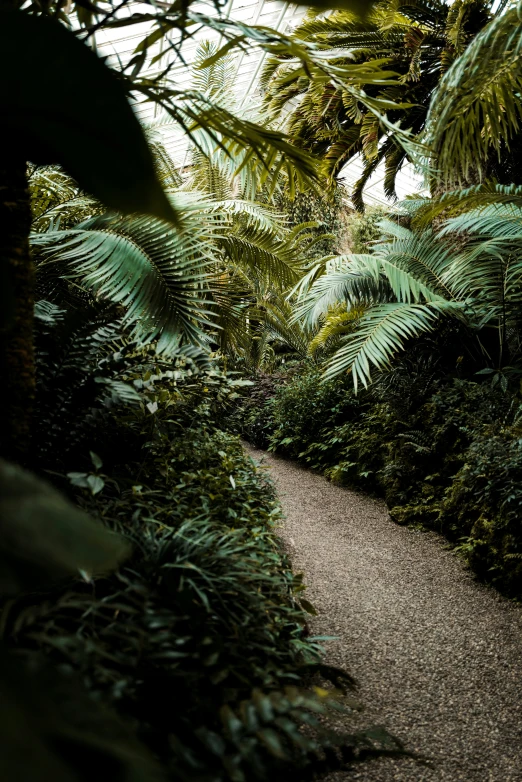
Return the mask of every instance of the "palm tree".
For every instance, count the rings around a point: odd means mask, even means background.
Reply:
[[[35,169],[29,179],[34,214],[31,241],[36,262],[36,286],[39,297],[61,303],[71,298],[71,283],[85,291],[123,306],[125,313],[124,322],[133,327],[135,337],[143,343],[154,341],[158,354],[175,355],[182,344],[220,347],[222,351],[247,354],[270,334],[287,332],[293,344],[299,344],[302,352],[306,352],[306,341],[298,338],[299,327],[287,325],[288,307],[282,294],[300,278],[309,243],[306,225],[289,231],[269,206],[231,197],[233,186],[221,178],[219,199],[193,188],[201,168],[211,173],[207,182],[219,182],[219,172],[212,172],[211,162],[198,152],[191,179],[182,187],[166,188],[179,220],[178,228],[150,216],[126,216],[105,212],[100,203],[82,193],[74,182],[57,168]],[[175,178],[165,149],[156,141],[156,151],[167,179]]]
[[[417,137],[423,131],[433,95],[442,76],[480,30],[502,11],[503,3],[493,12],[491,0],[457,0],[451,4],[437,0],[384,0],[375,7],[367,19],[363,20],[346,11],[336,11],[325,17],[310,13],[305,21],[294,33],[294,39],[315,46],[333,71],[339,65],[352,63],[352,81],[369,97],[379,101],[383,112],[389,111],[389,124],[383,125],[382,118],[362,103],[359,96],[350,93],[322,72],[308,72],[302,64],[283,55],[270,58],[264,70],[265,103],[267,114],[273,120],[280,117],[293,143],[323,158],[323,173],[334,178],[346,163],[357,155],[362,155],[363,172],[351,195],[353,203],[362,211],[364,188],[373,173],[383,161],[385,168],[384,188],[388,197],[394,198],[396,177],[409,155],[407,147],[397,141],[396,123]]]
[[[522,301],[522,207],[513,203],[500,203],[481,207],[448,220],[437,234],[430,230],[411,230],[383,220],[382,228],[385,235],[370,254],[345,256],[337,259],[337,268],[321,275],[302,296],[296,314],[310,327],[323,324],[322,334],[312,347],[323,346],[334,337],[334,351],[327,363],[326,378],[348,371],[352,371],[355,388],[371,382],[372,369],[383,370],[389,368],[395,356],[405,350],[409,340],[422,334],[435,331],[448,319],[462,321],[482,351],[484,363],[498,370],[520,357],[520,309]]]

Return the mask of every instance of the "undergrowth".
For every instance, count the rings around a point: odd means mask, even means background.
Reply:
[[[385,375],[372,388],[354,395],[350,376],[323,383],[320,369],[306,365],[278,384],[262,406],[245,404],[243,432],[256,443],[296,458],[340,484],[353,486],[384,497],[395,522],[432,528],[446,536],[476,573],[512,597],[522,597],[522,568],[522,431],[519,398],[487,383],[437,376],[432,367],[419,367],[404,366],[396,369],[393,379]]]
[[[71,310],[39,304],[37,418],[34,442],[34,468],[70,499],[65,514],[78,507],[132,544],[132,553],[112,573],[87,571],[43,582],[36,578],[3,603],[0,637],[5,648],[32,671],[55,677],[45,691],[62,723],[74,726],[73,737],[59,743],[48,726],[42,724],[36,746],[48,747],[40,758],[41,774],[69,782],[86,779],[95,756],[104,769],[101,777],[136,782],[164,779],[215,782],[279,779],[307,780],[375,754],[403,754],[402,746],[383,730],[333,732],[326,716],[333,711],[348,715],[359,706],[346,696],[352,677],[321,662],[321,638],[310,637],[306,617],[313,608],[304,598],[302,576],[293,573],[276,534],[282,514],[269,482],[244,454],[237,436],[219,430],[217,423],[232,415],[247,381],[200,362],[197,354],[184,353],[168,364],[158,359],[152,346],[137,346],[128,336],[118,310],[89,300]],[[73,751],[79,730],[91,736],[100,753]],[[52,753],[72,774],[61,777],[48,762]],[[112,732],[132,738],[121,752]],[[106,724],[95,707],[111,710],[110,728]],[[76,694],[64,705],[64,690]],[[48,494],[53,509],[59,500]]]

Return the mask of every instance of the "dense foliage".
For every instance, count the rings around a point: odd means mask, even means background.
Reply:
[[[354,203],[362,212],[364,187],[379,167],[384,168],[384,189],[389,198],[396,198],[395,185],[398,173],[408,158],[408,149],[396,142],[396,131],[399,124],[418,137],[425,128],[433,94],[444,74],[480,31],[494,18],[501,15],[505,3],[460,0],[450,3],[439,0],[432,2],[382,0],[375,4],[365,19],[353,15],[349,7],[324,16],[312,10],[294,33],[296,39],[314,45],[334,68],[343,65],[353,68],[352,84],[363,86],[366,101],[351,93],[329,73],[304,69],[300,63],[284,53],[270,57],[265,65],[262,82],[265,89],[265,101],[268,117],[280,117],[294,144],[321,156],[324,174],[334,177],[354,156],[360,156],[364,169],[351,194]],[[377,111],[388,114],[389,122],[383,122]]]
[[[0,367],[5,401],[0,411],[0,626],[2,753],[8,779],[65,782],[84,780],[238,782],[271,778],[302,782],[374,754],[404,752],[384,730],[333,732],[327,714],[358,707],[342,692],[352,683],[348,673],[321,664],[320,641],[309,636],[305,614],[314,612],[277,539],[281,513],[270,484],[244,455],[237,434],[290,455],[338,482],[383,495],[396,522],[427,526],[445,534],[480,576],[518,598],[522,579],[521,478],[522,272],[522,193],[516,182],[520,115],[521,6],[480,0],[382,2],[321,14],[315,11],[290,35],[225,16],[219,1],[205,15],[191,3],[137,7],[79,1],[23,4],[1,9],[1,84],[9,147],[0,168]],[[386,193],[393,198],[397,173],[407,159],[425,174],[432,193],[388,209],[348,215],[345,195],[361,210],[364,185],[383,161]],[[253,43],[269,56],[262,81],[266,90],[264,113],[244,113],[233,91],[235,48],[248,55]],[[204,27],[219,35],[219,44],[201,44],[189,90],[177,84],[183,40]],[[123,59],[98,57],[95,35],[129,27],[136,49]],[[175,167],[161,142],[161,127],[171,124],[184,131],[192,144],[182,171]],[[348,195],[334,179],[345,161],[362,153],[363,177]],[[159,128],[141,128],[128,98],[156,102]]]
[[[315,610],[303,596],[302,576],[293,574],[276,535],[281,513],[270,485],[244,454],[237,438],[216,428],[215,421],[231,409],[249,382],[211,367],[200,369],[188,355],[180,354],[174,363],[159,363],[153,346],[141,346],[131,339],[113,306],[87,299],[70,309],[40,303],[37,340],[38,371],[37,406],[41,425],[35,432],[36,464],[79,506],[132,543],[132,555],[114,573],[55,580],[44,589],[37,579],[4,607],[2,641],[35,670],[51,665],[123,719],[127,731],[171,779],[261,780],[270,775],[301,780],[373,753],[402,751],[384,732],[333,733],[320,722],[332,708],[347,713],[355,705],[340,694],[352,681],[347,673],[322,665],[320,641],[307,633],[306,612]],[[81,774],[80,757],[71,759],[74,774]]]
[[[489,384],[441,377],[440,368],[418,359],[415,364],[405,363],[389,375],[384,375],[369,391],[355,395],[349,379],[322,382],[320,370],[310,366],[281,381],[262,405],[246,407],[245,433],[257,443],[296,458],[335,481],[383,496],[396,522],[427,526],[447,536],[479,575],[513,596],[521,597],[522,531],[520,520],[522,452],[520,448],[520,402],[512,393],[504,393]]]

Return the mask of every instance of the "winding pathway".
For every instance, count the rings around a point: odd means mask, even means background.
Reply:
[[[438,535],[402,528],[391,521],[383,503],[335,485],[295,464],[247,446],[247,450],[254,460],[267,467],[274,481],[287,519],[281,532],[291,555],[294,568],[305,573],[307,596],[320,613],[311,623],[314,634],[338,636],[339,640],[327,643],[327,662],[347,669],[359,682],[358,697],[364,705],[364,724],[382,724],[404,741],[407,747],[434,759],[430,769],[409,760],[380,759],[332,776],[328,782],[440,782],[522,782],[522,607],[505,600],[493,590],[477,583]]]

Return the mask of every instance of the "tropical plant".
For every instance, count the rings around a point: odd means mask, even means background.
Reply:
[[[159,354],[176,355],[180,344],[221,347],[222,351],[250,355],[250,348],[277,335],[303,354],[306,350],[306,341],[299,327],[288,325],[290,310],[281,293],[297,281],[305,261],[307,248],[312,242],[305,225],[289,231],[270,207],[235,198],[215,199],[187,188],[168,190],[180,218],[180,227],[172,228],[151,217],[127,217],[104,213],[100,206],[80,193],[74,184],[60,172],[36,170],[31,178],[33,200],[41,207],[33,222],[32,246],[36,257],[38,295],[60,305],[85,290],[122,306],[124,323],[133,327],[133,337],[144,343],[153,341]],[[96,215],[78,223],[86,211]]]
[[[0,372],[6,379],[8,404],[3,406],[0,424],[2,451],[22,458],[29,447],[32,403],[34,396],[34,358],[32,342],[34,297],[33,272],[28,243],[30,216],[25,167],[27,159],[40,164],[59,164],[78,181],[80,187],[108,206],[126,213],[141,212],[172,221],[176,216],[159,182],[146,138],[127,99],[132,92],[159,103],[188,133],[201,126],[227,140],[229,156],[251,145],[250,155],[267,175],[272,164],[287,171],[292,179],[313,177],[314,165],[310,158],[290,146],[281,134],[238,119],[199,94],[180,92],[168,78],[189,24],[207,19],[201,14],[191,15],[187,7],[128,15],[125,6],[109,3],[104,12],[80,1],[71,11],[79,25],[74,29],[61,3],[1,9],[2,74],[0,93],[8,118],[6,130],[10,153],[0,172],[2,196],[0,207],[2,294],[8,305],[3,306],[0,327]],[[148,31],[140,41],[130,62],[103,62],[92,49],[97,30],[132,25],[144,20]],[[173,62],[153,79],[144,70],[156,61],[148,48],[168,34]],[[61,90],[41,90],[40,83],[48,85],[60,82]],[[37,68],[41,82],[33,77]]]
[[[127,211],[143,210],[171,219],[172,211],[156,179],[151,156],[142,131],[128,103],[124,87],[95,54],[82,44],[62,24],[47,18],[36,18],[26,11],[2,8],[1,12],[2,62],[4,67],[0,90],[9,121],[6,126],[10,161],[3,164],[0,174],[2,194],[0,208],[2,288],[8,307],[2,307],[0,350],[0,371],[6,382],[8,404],[3,406],[0,426],[2,452],[21,455],[27,451],[30,434],[30,412],[34,395],[34,368],[32,342],[33,275],[28,243],[30,212],[25,173],[26,161],[61,163],[92,193],[109,205]],[[43,84],[61,83],[61,90],[42,90],[34,76],[36,64]],[[77,80],[81,80],[82,90],[76,90]]]
[[[389,112],[389,123],[385,124],[375,111],[323,72],[306,70],[300,63],[283,54],[269,59],[264,69],[265,104],[269,118],[288,117],[283,124],[293,143],[322,157],[324,174],[334,178],[346,163],[357,155],[362,155],[363,171],[351,194],[352,201],[362,211],[364,187],[382,161],[385,167],[384,189],[389,198],[394,198],[396,176],[408,157],[408,149],[397,137],[397,123],[415,136],[423,131],[433,94],[442,76],[480,30],[503,11],[504,2],[497,6],[488,0],[459,0],[450,4],[439,0],[408,0],[396,2],[385,0],[376,5],[366,19],[362,20],[348,11],[337,11],[325,16],[310,12],[303,24],[294,31],[294,39],[314,46],[334,72],[336,66],[351,64],[351,80],[379,105],[382,113]],[[445,105],[451,118],[452,107],[449,99]]]
[[[472,210],[486,208],[495,204],[512,204],[520,206],[522,202],[522,188],[516,184],[502,185],[491,181],[487,181],[480,184],[472,185],[466,188],[446,191],[430,198],[425,197],[411,196],[401,203],[397,213],[402,213],[402,218],[414,228],[419,229],[439,223],[443,220]]]
[[[522,69],[520,63],[522,47],[522,27],[519,3],[513,3],[507,9],[505,3],[501,3],[494,19],[476,37],[445,74],[434,96],[426,122],[425,140],[432,156],[434,180],[446,189],[479,182],[491,174],[492,167],[498,179],[508,184],[518,177],[518,166],[510,164],[510,157],[516,157],[521,115],[520,89],[522,85]],[[514,145],[513,156],[509,151]]]
[[[204,305],[210,280],[209,267],[214,260],[209,234],[212,230],[212,214],[203,221],[202,211],[193,199],[185,198],[180,211],[183,215],[183,227],[175,229],[152,217],[103,214],[89,219],[70,229],[46,231],[32,235],[32,244],[40,254],[39,272],[44,275],[49,264],[57,264],[61,272],[80,281],[83,287],[124,307],[126,322],[133,324],[136,337],[144,341],[157,340],[158,353],[174,353],[181,338],[196,344],[204,342],[203,324],[208,323],[208,308]]]
[[[348,370],[352,371],[355,388],[370,381],[372,368],[384,370],[412,338],[435,330],[448,318],[464,322],[470,339],[483,354],[483,364],[501,368],[519,360],[520,305],[522,297],[520,282],[521,258],[521,209],[513,204],[496,204],[448,220],[438,234],[428,230],[414,231],[385,220],[381,225],[385,235],[372,254],[347,256],[340,259],[335,270],[320,276],[302,298],[297,313],[310,327],[326,318],[326,325],[332,324],[331,308],[342,304],[356,316],[327,365],[326,376],[330,377]],[[341,324],[348,320],[348,315],[341,315]]]

